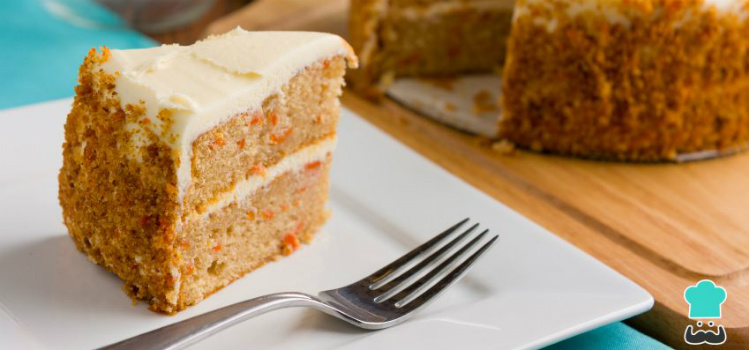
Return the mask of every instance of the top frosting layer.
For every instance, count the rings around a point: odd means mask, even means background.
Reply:
[[[534,23],[541,26],[546,26],[549,32],[555,30],[558,25],[558,16],[539,16],[538,11],[532,11],[531,8],[542,8],[556,14],[561,13],[569,17],[574,17],[582,15],[590,15],[601,16],[611,23],[630,27],[632,17],[644,15],[651,16],[658,16],[662,11],[658,8],[669,2],[653,0],[561,0],[557,1],[541,0],[519,0],[514,11],[514,20],[529,15],[535,16]],[[731,14],[744,21],[748,18],[748,0],[699,0],[691,3],[685,2],[683,7],[693,7],[698,11],[709,11],[714,9],[723,14]],[[688,17],[694,14],[690,11],[685,11],[683,15]],[[678,22],[674,24],[678,26],[683,22]]]
[[[111,58],[101,66],[106,72],[117,76],[115,90],[123,105],[144,103],[146,110],[145,117],[150,121],[143,124],[162,137],[166,143],[174,147],[189,145],[201,134],[226,120],[235,114],[258,108],[266,97],[278,91],[289,79],[314,62],[339,55],[345,56],[354,64],[356,59],[349,45],[341,38],[332,34],[309,32],[249,32],[239,28],[222,35],[209,37],[190,46],[168,45],[148,49],[130,50],[111,50]],[[158,115],[163,111],[169,111],[169,118]]]

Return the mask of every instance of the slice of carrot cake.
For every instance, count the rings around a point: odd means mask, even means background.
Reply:
[[[153,310],[172,314],[197,302],[268,261],[295,251],[301,242],[308,242],[325,221],[329,166],[336,141],[336,127],[345,68],[356,66],[356,58],[348,44],[336,35],[307,32],[249,32],[238,29],[223,35],[211,37],[190,46],[167,45],[143,50],[91,50],[81,66],[75,100],[65,126],[64,161],[59,177],[59,194],[65,224],[80,251],[125,281],[125,289],[132,297],[148,301]]]

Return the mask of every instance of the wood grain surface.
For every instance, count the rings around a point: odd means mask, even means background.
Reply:
[[[216,20],[225,16],[243,7],[253,0],[216,0],[206,12],[193,22],[166,32],[156,33],[145,33],[150,37],[160,43],[171,44],[175,43],[184,45],[188,45],[193,43],[199,39],[203,38],[206,28]]]
[[[347,90],[342,99],[343,104],[400,141],[466,181],[590,254],[647,289],[656,299],[654,310],[628,321],[636,328],[676,348],[688,348],[682,338],[686,326],[695,322],[687,319],[688,306],[683,297],[683,289],[703,279],[710,279],[728,290],[728,298],[723,307],[723,317],[717,323],[727,327],[729,348],[748,349],[748,153],[711,160],[681,164],[644,164],[601,162],[519,151],[506,154],[492,151],[491,141],[459,132],[421,116],[388,99],[372,103]],[[238,25],[250,30],[315,30],[333,32],[346,37],[347,0],[262,0],[253,3],[211,24],[204,35],[224,32]]]

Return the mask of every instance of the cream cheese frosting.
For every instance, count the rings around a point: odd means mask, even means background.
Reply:
[[[627,28],[631,26],[630,14],[623,10],[628,7],[627,0],[574,0],[576,1],[562,2],[568,5],[565,9],[565,14],[570,17],[575,17],[582,14],[595,13],[604,16],[609,23],[621,25]],[[739,19],[743,20],[748,18],[748,2],[744,0],[703,0],[701,8],[704,10],[716,9],[719,13],[729,13],[737,15]],[[528,5],[543,6],[553,10],[553,4],[546,0],[519,0],[515,8],[514,15],[514,20],[532,14]],[[551,32],[557,29],[558,21],[557,17],[538,17],[534,19],[534,24],[545,27]],[[691,16],[691,12],[687,12],[684,16]],[[679,21],[676,25],[682,24]]]
[[[288,80],[313,63],[336,56],[343,56],[348,59],[351,66],[356,66],[356,59],[350,46],[340,37],[332,34],[311,32],[250,32],[239,28],[222,35],[209,37],[190,46],[168,45],[147,49],[131,50],[111,50],[111,57],[101,66],[104,71],[116,77],[115,91],[120,99],[122,106],[144,104],[147,123],[134,123],[128,126],[129,130],[134,130],[134,144],[145,143],[145,136],[139,133],[140,128],[148,128],[180,154],[180,163],[177,172],[179,196],[181,200],[190,181],[192,143],[202,134],[237,114],[260,109],[263,100],[274,93],[279,93]],[[169,123],[159,116],[164,110],[170,114]]]
[[[443,15],[459,9],[480,10],[512,10],[514,7],[515,0],[493,0],[471,1],[460,0],[451,2],[438,2],[430,4],[426,6],[413,6],[404,8],[399,11],[395,11],[395,14],[411,20],[417,20],[435,17]]]

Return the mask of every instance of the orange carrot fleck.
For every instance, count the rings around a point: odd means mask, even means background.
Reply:
[[[283,249],[283,251],[282,251],[284,255],[289,255],[293,252],[299,248],[300,244],[298,237],[292,233],[287,233],[284,237],[282,241]]]
[[[300,200],[294,200],[292,204],[293,204],[294,207],[298,207],[300,203]]]
[[[293,127],[289,127],[280,133],[276,134],[271,133],[273,134],[270,135],[270,139],[273,143],[278,144],[283,142],[290,136],[293,131]]]
[[[157,221],[160,229],[165,230],[167,229],[168,225],[169,224],[167,219],[163,216],[157,216]]]
[[[221,245],[217,245],[213,247],[212,250],[217,252],[222,250],[222,246]]]
[[[254,221],[256,218],[256,210],[254,209],[247,211],[247,216],[249,220]]]
[[[219,133],[215,134],[215,139],[211,142],[211,146],[215,147],[216,146],[221,146],[225,144],[225,139],[223,134],[222,133]]]
[[[268,116],[268,118],[270,122],[273,126],[276,126],[278,124],[279,120],[277,115],[275,112],[271,112]]]
[[[259,164],[255,164],[249,171],[250,174],[253,175],[257,175],[264,176],[266,173],[266,169],[262,164],[258,163]]]
[[[249,123],[251,127],[262,123],[263,121],[262,115],[260,114],[256,114],[251,119]]]
[[[288,204],[284,203],[285,204],[281,204],[280,207],[281,211],[286,212],[290,209],[290,206]]]
[[[145,118],[140,121],[141,126],[142,125],[147,125],[151,123],[150,119],[146,118]]]
[[[164,241],[171,244],[176,238],[176,236],[173,231],[166,231],[164,237]]]
[[[306,170],[314,170],[320,167],[321,166],[321,162],[319,161],[315,161],[306,164],[305,167]]]
[[[296,190],[295,189],[295,194],[302,194],[306,192],[307,191],[307,187],[301,187]]]
[[[246,142],[245,138],[242,138],[241,140],[237,142],[237,145],[242,149],[244,149]]]
[[[265,219],[269,220],[273,218],[274,216],[274,211],[270,209],[267,208],[262,211],[261,214]]]

